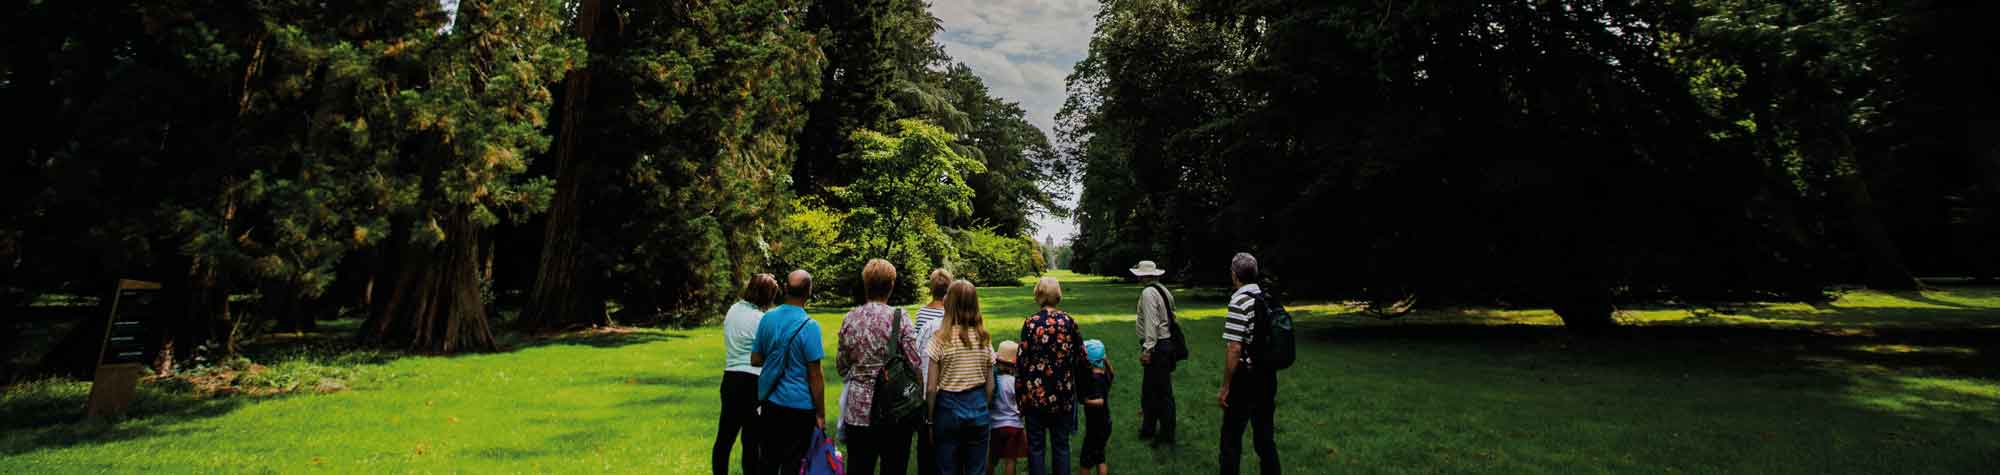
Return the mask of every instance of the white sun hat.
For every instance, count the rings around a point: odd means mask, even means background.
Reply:
[[[1158,276],[1162,275],[1166,272],[1157,266],[1153,261],[1147,260],[1142,260],[1134,268],[1128,269],[1133,275],[1143,277]]]

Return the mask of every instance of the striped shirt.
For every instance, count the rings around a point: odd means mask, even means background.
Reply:
[[[977,341],[971,329],[960,329],[966,338],[935,338],[930,341],[925,352],[937,365],[943,373],[939,377],[938,390],[946,392],[957,392],[969,390],[983,386],[993,374],[993,350]],[[967,344],[966,340],[974,340]]]
[[[1261,292],[1261,288],[1256,284],[1247,284],[1235,291],[1230,298],[1227,314],[1227,318],[1224,328],[1223,339],[1227,342],[1233,342],[1248,345],[1252,343],[1256,315],[1255,300],[1250,294]],[[1241,362],[1250,363],[1250,351],[1242,351],[1241,356]]]
[[[915,311],[914,328],[917,342],[927,348],[929,344],[933,339],[938,327],[942,326],[942,319],[944,312],[943,308],[923,307]],[[918,351],[919,361],[918,372],[923,381],[928,381],[930,363],[931,359],[927,351]]]

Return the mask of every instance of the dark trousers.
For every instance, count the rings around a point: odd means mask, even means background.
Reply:
[[[1142,415],[1139,433],[1141,437],[1151,437],[1162,442],[1171,442],[1176,439],[1177,427],[1177,407],[1173,392],[1172,376],[1176,363],[1163,357],[1154,360],[1153,364],[1144,365],[1142,388]]]
[[[869,426],[843,426],[841,433],[847,447],[846,459],[849,474],[907,474],[913,433],[913,426],[906,424],[876,424]]]
[[[917,467],[916,474],[921,475],[941,475],[937,457],[937,446],[931,424],[926,423],[919,426],[917,438]]]
[[[711,462],[714,475],[728,475],[728,467],[732,446],[736,444],[739,434],[742,448],[741,458],[743,474],[758,474],[757,467],[756,423],[757,413],[756,398],[758,375],[735,371],[725,371],[720,390],[722,408],[717,435],[712,448]]]
[[[1052,473],[1059,475],[1066,475],[1070,473],[1069,458],[1071,444],[1070,440],[1076,425],[1075,411],[1071,411],[1058,415],[1037,414],[1024,412],[1023,416],[1029,447],[1028,474],[1033,475],[1041,475]]]
[[[1106,462],[1106,450],[1111,434],[1112,419],[1110,406],[1106,400],[1106,406],[1084,408],[1085,435],[1080,456],[1080,466],[1084,468],[1086,473],[1091,469]]]
[[[1254,428],[1252,436],[1260,464],[1260,473],[1264,475],[1280,475],[1281,471],[1274,436],[1274,416],[1277,381],[1274,373],[1249,370],[1240,370],[1232,379],[1223,422],[1219,462],[1222,475],[1233,475],[1239,473],[1242,448],[1242,435],[1247,425]]]
[[[796,409],[764,402],[758,419],[759,459],[761,473],[769,475],[792,475],[800,473],[803,459],[811,443],[816,423],[814,412],[807,409]]]

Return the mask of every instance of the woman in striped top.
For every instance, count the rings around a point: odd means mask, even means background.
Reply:
[[[983,474],[991,419],[988,405],[994,388],[993,355],[989,333],[985,329],[975,287],[970,282],[959,280],[952,283],[947,292],[944,317],[936,334],[927,344],[926,353],[931,359],[926,388],[933,418],[938,467],[943,474]]]

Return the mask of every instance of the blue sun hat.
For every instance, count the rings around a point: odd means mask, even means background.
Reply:
[[[1087,358],[1094,367],[1102,368],[1105,367],[1105,346],[1100,340],[1093,339],[1087,340],[1083,343]]]

